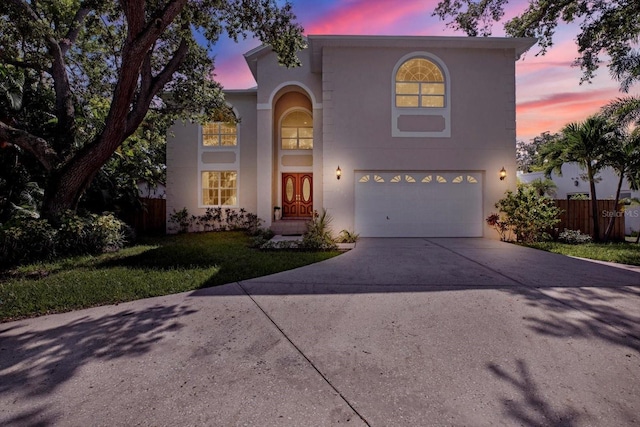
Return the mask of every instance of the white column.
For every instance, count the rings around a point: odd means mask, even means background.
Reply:
[[[272,213],[273,170],[273,150],[272,113],[271,109],[259,109],[257,112],[257,209],[256,215],[265,222],[262,224],[266,227],[271,227],[273,212]]]

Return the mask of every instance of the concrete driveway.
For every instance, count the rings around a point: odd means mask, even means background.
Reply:
[[[484,239],[361,239],[354,250],[325,262],[266,277],[193,292],[10,323],[0,324],[0,426],[89,425],[328,426],[332,425],[411,426],[451,425],[460,426],[623,426],[640,424],[640,273]]]

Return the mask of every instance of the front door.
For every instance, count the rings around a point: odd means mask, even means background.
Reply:
[[[313,213],[312,180],[312,173],[282,173],[282,212],[283,218],[311,217]]]

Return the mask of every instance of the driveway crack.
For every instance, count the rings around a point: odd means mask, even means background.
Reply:
[[[274,320],[242,285],[240,282],[235,282],[256,306],[290,344],[295,349],[298,354],[302,356],[324,381],[343,401],[362,421],[367,426],[371,426],[369,422],[365,418],[348,400],[329,379],[316,365],[293,341]]]

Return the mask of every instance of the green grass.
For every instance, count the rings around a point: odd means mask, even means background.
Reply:
[[[556,242],[540,242],[527,245],[529,246],[547,251],[566,255],[618,263],[640,266],[640,245],[633,243],[597,243],[579,244],[575,245]]]
[[[63,259],[53,262],[27,265],[3,272],[0,278],[0,321],[4,321],[101,305],[110,304],[204,288],[280,272],[334,257],[339,252],[263,252],[249,247],[251,239],[240,232],[184,234],[151,239],[139,245],[124,249],[116,253]]]

